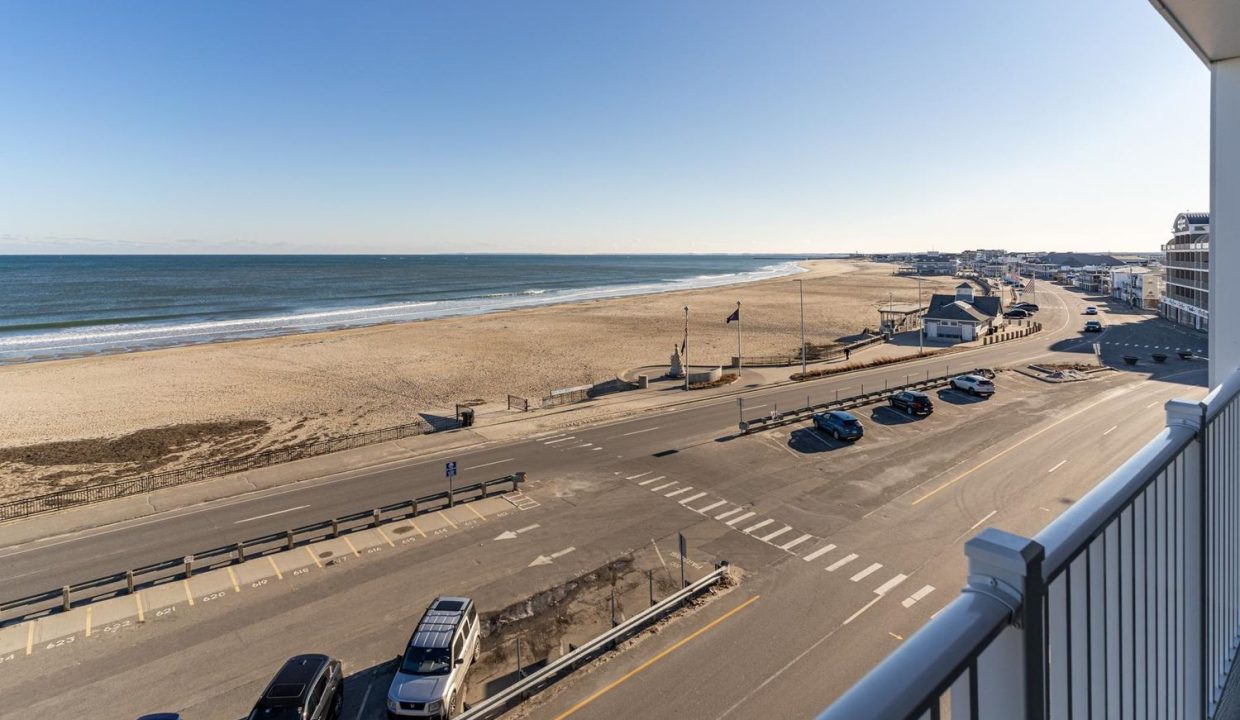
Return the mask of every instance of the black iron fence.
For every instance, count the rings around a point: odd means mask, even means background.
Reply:
[[[89,504],[148,492],[230,474],[267,467],[292,461],[412,436],[434,432],[436,428],[425,420],[417,422],[264,451],[259,453],[163,471],[124,480],[96,484],[0,503],[0,521],[12,520],[75,506]]]
[[[515,492],[525,480],[525,472],[519,472],[499,478],[382,506],[209,549],[16,599],[0,601],[0,627],[55,612],[68,610],[75,606],[126,594],[170,580],[191,577],[195,571],[204,571],[237,563],[365,529],[376,527],[451,507],[457,503],[483,499],[502,491],[506,487]]]

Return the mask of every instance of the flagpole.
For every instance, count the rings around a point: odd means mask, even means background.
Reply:
[[[689,322],[689,309],[686,305],[684,308],[685,316],[685,320],[684,339],[683,344],[685,373],[684,390],[689,391],[689,380],[690,370],[688,345],[687,345]]]
[[[740,313],[741,302],[737,301],[738,343],[737,370],[743,369],[743,359],[741,339],[741,325],[742,321]]]

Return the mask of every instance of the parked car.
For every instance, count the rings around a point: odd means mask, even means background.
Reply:
[[[410,717],[447,719],[454,712],[456,703],[463,700],[466,674],[480,653],[480,632],[478,615],[472,600],[462,597],[438,597],[428,606],[410,638],[389,689],[386,702],[388,720]]]
[[[339,661],[323,654],[306,654],[296,656],[287,660],[266,688],[250,714],[247,720],[337,720],[341,717],[344,695],[342,665]]]
[[[903,410],[906,414],[929,415],[933,410],[933,404],[929,396],[922,392],[903,391],[890,396],[889,403],[892,408]]]
[[[1098,308],[1095,306],[1087,306],[1084,311],[1084,314],[1089,315],[1098,315]]]
[[[1014,309],[1020,309],[1025,310],[1031,313],[1037,312],[1040,308],[1037,304],[1026,302],[1019,302],[1010,306]]]
[[[951,387],[955,389],[967,392],[971,395],[982,396],[989,396],[994,394],[995,390],[994,384],[986,378],[975,375],[962,375],[953,378],[950,382]]]
[[[1092,320],[1086,322],[1084,328],[1085,332],[1101,332],[1103,328],[1101,322]]]
[[[1003,314],[1005,318],[1015,319],[1020,318],[1026,318],[1031,317],[1032,313],[1029,311],[1019,308],[1011,308]]]
[[[863,436],[864,432],[861,422],[853,414],[843,411],[832,411],[823,413],[817,413],[812,416],[814,426],[838,440],[844,440],[855,441]]]

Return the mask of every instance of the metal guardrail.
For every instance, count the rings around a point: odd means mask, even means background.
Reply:
[[[156,490],[266,467],[334,452],[417,435],[435,432],[438,428],[423,419],[416,422],[266,451],[255,454],[179,468],[119,481],[97,484],[0,503],[0,521],[12,520],[62,509],[151,492]]]
[[[516,705],[574,671],[582,664],[608,651],[646,627],[682,606],[686,601],[702,593],[723,580],[728,570],[727,562],[722,562],[713,572],[589,641],[497,693],[474,705],[453,720],[491,720],[500,716]]]
[[[995,375],[994,371],[986,368],[975,368],[940,376],[930,377],[896,386],[889,386],[885,384],[883,388],[804,407],[784,412],[774,412],[769,415],[756,417],[751,420],[741,420],[738,425],[741,433],[745,434],[806,420],[816,413],[837,410],[848,410],[877,402],[903,391],[919,391],[937,388],[948,384],[952,378],[964,374],[978,374],[992,379]]]
[[[525,480],[525,472],[519,472],[511,475],[358,512],[214,548],[178,558],[158,562],[67,586],[11,600],[0,601],[0,627],[57,611],[66,611],[78,604],[130,593],[171,579],[191,577],[195,571],[210,570],[304,545],[451,507],[457,503],[482,499],[493,495],[497,486],[509,485],[515,492]],[[5,616],[15,610],[22,610],[19,615]]]
[[[1240,467],[1240,375],[1231,375],[1202,402],[1171,401],[1166,405],[1167,428],[1031,540],[989,528],[965,544],[969,575],[963,593],[821,715],[820,720],[867,718],[927,718],[952,717],[1041,719],[1083,717],[1213,718],[1237,658],[1240,632],[1240,493],[1235,486]]]

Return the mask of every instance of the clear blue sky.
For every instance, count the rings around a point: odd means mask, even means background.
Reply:
[[[1017,249],[1153,250],[1167,238],[1174,214],[1208,202],[1208,72],[1145,0],[1014,2],[990,0],[894,1],[508,2],[77,2],[8,0],[0,12],[0,252],[804,252],[985,247]]]

